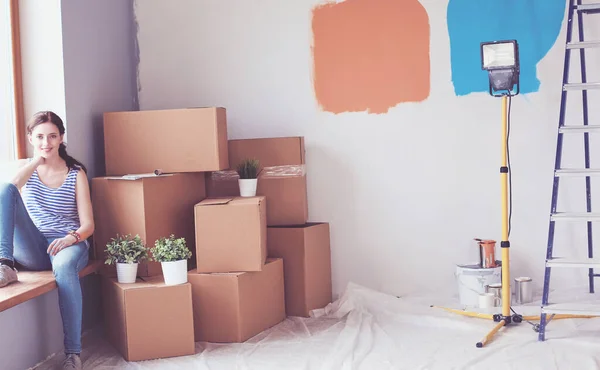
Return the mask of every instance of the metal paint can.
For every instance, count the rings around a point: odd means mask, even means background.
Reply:
[[[491,284],[486,286],[486,290],[485,288],[486,293],[493,293],[495,297],[502,298],[502,287],[501,283],[497,283],[495,284]]]
[[[477,240],[479,245],[480,251],[480,263],[483,268],[492,268],[497,267],[495,255],[495,249],[496,241],[492,240],[488,240],[474,239]]]
[[[533,296],[532,279],[528,277],[518,277],[514,279],[515,283],[515,304],[522,304],[531,303],[533,300]]]

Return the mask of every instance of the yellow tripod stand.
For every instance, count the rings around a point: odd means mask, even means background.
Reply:
[[[470,312],[456,309],[433,306],[460,315],[492,320],[497,323],[493,328],[481,341],[476,343],[477,348],[481,348],[486,345],[497,332],[503,327],[513,323],[520,323],[524,320],[534,321],[540,320],[540,316],[523,316],[515,313],[511,316],[511,285],[510,281],[509,232],[508,191],[508,168],[507,164],[508,154],[507,148],[508,144],[507,140],[508,134],[508,95],[502,95],[502,142],[501,187],[502,215],[501,263],[502,289],[502,314],[487,314],[475,312]],[[593,316],[577,315],[554,315],[553,319],[580,318],[590,318]]]

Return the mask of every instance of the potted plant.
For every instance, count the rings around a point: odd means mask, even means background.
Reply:
[[[187,282],[187,261],[192,255],[186,244],[185,238],[176,238],[172,233],[168,238],[164,237],[155,241],[155,245],[151,250],[154,261],[161,262],[164,280],[166,285],[173,285],[182,284]]]
[[[130,233],[121,237],[118,233],[116,238],[112,238],[110,242],[106,244],[105,253],[108,255],[104,263],[108,265],[116,264],[117,274],[118,283],[135,283],[137,275],[138,263],[148,258],[148,249],[144,244],[139,235],[132,237]]]
[[[257,185],[257,180],[259,172],[260,162],[256,159],[246,159],[237,165],[236,170],[239,176],[238,184],[239,183],[240,196],[245,197],[251,197],[256,195]]]

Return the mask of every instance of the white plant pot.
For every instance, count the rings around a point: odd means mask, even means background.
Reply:
[[[133,264],[125,263],[117,263],[117,277],[119,283],[135,283],[137,275],[138,267],[138,263],[131,263]]]
[[[180,261],[161,262],[161,266],[162,268],[165,285],[176,285],[185,283],[188,281],[187,276],[187,260],[178,260]]]
[[[240,194],[241,197],[252,197],[256,195],[257,185],[257,180],[256,178],[254,179],[238,179]]]

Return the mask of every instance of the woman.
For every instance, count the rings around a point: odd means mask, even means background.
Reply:
[[[86,239],[94,232],[94,223],[89,189],[85,166],[67,154],[63,138],[65,130],[62,120],[54,112],[37,112],[27,126],[28,139],[34,150],[34,158],[19,161],[19,169],[11,183],[0,186],[0,288],[18,280],[16,265],[32,270],[52,270],[57,282],[60,308],[63,325],[66,358],[63,365],[65,369],[80,369],[82,310],[82,294],[78,272],[87,265],[89,244]]]

